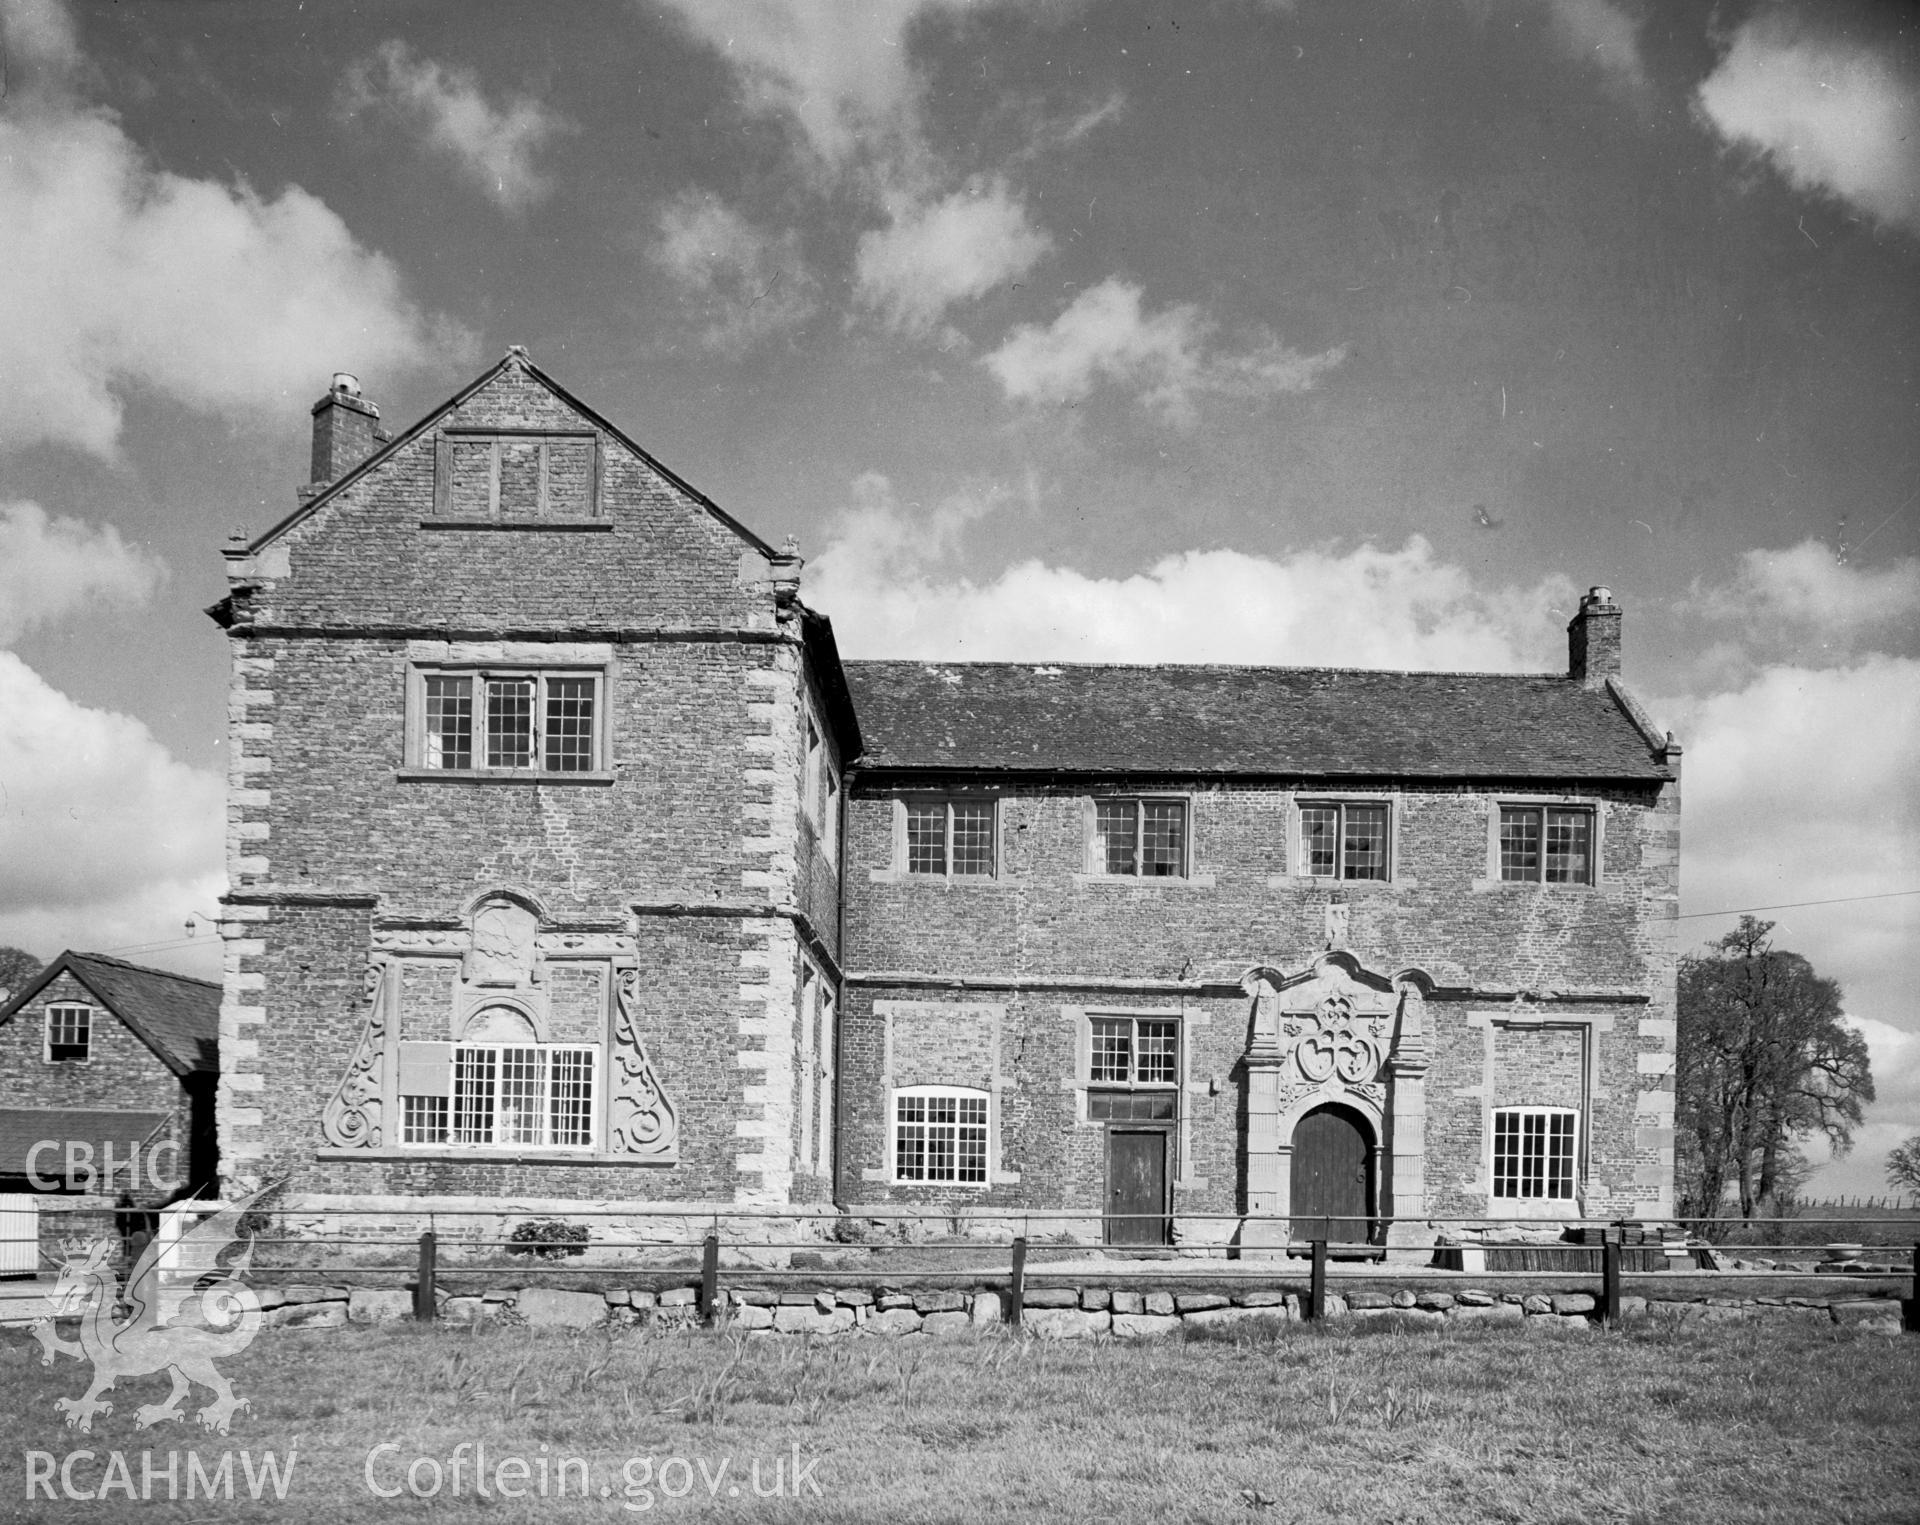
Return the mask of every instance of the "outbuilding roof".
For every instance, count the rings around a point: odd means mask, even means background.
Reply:
[[[222,987],[214,983],[97,954],[67,951],[46,966],[0,1010],[0,1024],[9,1020],[62,972],[69,972],[150,1047],[178,1075],[218,1071],[217,1045]]]
[[[1590,685],[1569,677],[1207,665],[1126,665],[849,661],[844,667],[864,743],[861,765],[873,769],[1092,774],[1663,781],[1673,776],[1658,750],[1662,742],[1616,681]]]

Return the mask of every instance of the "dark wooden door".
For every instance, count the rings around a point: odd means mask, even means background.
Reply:
[[[1309,1240],[1324,1238],[1337,1242],[1367,1242],[1372,1212],[1369,1160],[1371,1138],[1362,1118],[1343,1107],[1324,1107],[1308,1113],[1296,1127],[1293,1139],[1291,1174],[1291,1208],[1294,1238]]]
[[[1165,1244],[1167,1235],[1167,1134],[1162,1130],[1110,1129],[1108,1135],[1107,1240],[1115,1244]]]

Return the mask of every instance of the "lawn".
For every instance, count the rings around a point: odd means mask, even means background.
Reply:
[[[1617,1333],[1287,1325],[1142,1345],[1032,1342],[1001,1335],[953,1340],[745,1338],[709,1333],[567,1335],[500,1326],[469,1331],[398,1325],[333,1332],[268,1332],[222,1367],[249,1404],[226,1439],[177,1424],[137,1432],[133,1410],[166,1395],[161,1378],[128,1379],[90,1437],[66,1430],[51,1405],[84,1389],[87,1367],[64,1357],[49,1370],[21,1332],[0,1335],[0,1425],[13,1440],[0,1460],[0,1518],[40,1520],[538,1520],[631,1518],[623,1503],[669,1518],[788,1521],[1294,1521],[1864,1522],[1920,1519],[1920,1339],[1813,1326],[1677,1326],[1656,1317]],[[137,1495],[144,1448],[160,1470],[173,1449],[181,1499],[169,1503],[163,1469],[143,1499],[27,1500],[28,1468],[84,1450],[69,1471],[76,1492],[115,1482],[111,1453],[121,1453]],[[210,1476],[231,1448],[235,1499],[186,1498],[189,1450]],[[474,1496],[474,1447],[483,1443],[491,1479],[527,1489],[522,1500]],[[257,1465],[265,1450],[298,1454],[282,1500]],[[440,1495],[420,1500],[403,1489],[411,1465],[417,1484]],[[446,1463],[465,1441],[457,1496]],[[578,1456],[592,1469],[584,1500],[578,1468],[559,1465]],[[248,1501],[248,1460],[265,1496]]]

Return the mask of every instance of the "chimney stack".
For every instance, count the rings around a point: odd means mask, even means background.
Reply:
[[[378,426],[379,408],[361,395],[359,380],[348,372],[335,373],[328,393],[312,407],[313,427],[310,488],[317,491],[338,480],[373,454],[375,449],[389,437]]]
[[[1621,673],[1622,609],[1613,602],[1611,591],[1603,586],[1594,586],[1582,597],[1578,613],[1568,625],[1569,647],[1569,677],[1590,686],[1598,686]]]

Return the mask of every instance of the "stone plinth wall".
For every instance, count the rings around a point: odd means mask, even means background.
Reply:
[[[1007,1330],[1007,1297],[1002,1289],[831,1288],[723,1289],[717,1322],[752,1335],[968,1336]],[[1031,1288],[1025,1295],[1022,1330],[1031,1337],[1140,1339],[1252,1323],[1302,1322],[1302,1293],[1272,1288],[1200,1293],[1083,1286]],[[1328,1319],[1385,1322],[1405,1329],[1503,1325],[1535,1331],[1591,1332],[1598,1327],[1597,1298],[1589,1292],[1381,1287],[1328,1294]],[[583,1329],[603,1326],[693,1328],[699,1323],[693,1287],[626,1288],[592,1291],[531,1287],[438,1298],[440,1320]],[[1624,1319],[1664,1318],[1679,1323],[1841,1326],[1888,1334],[1902,1331],[1903,1303],[1895,1293],[1851,1287],[1829,1295],[1673,1298],[1630,1296],[1623,1298]],[[412,1294],[407,1289],[290,1286],[261,1290],[265,1328],[333,1328],[411,1318]]]

